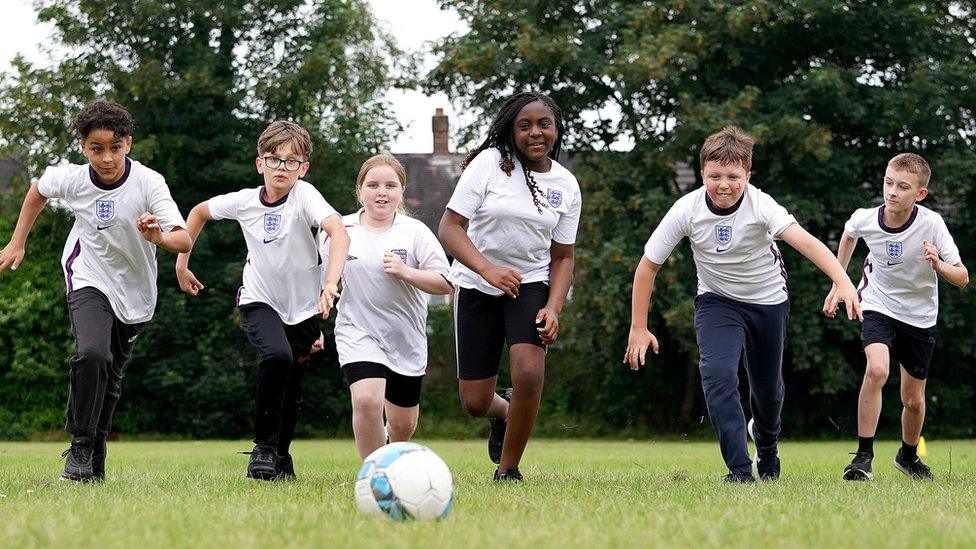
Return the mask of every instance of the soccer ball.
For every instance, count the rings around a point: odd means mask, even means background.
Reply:
[[[360,511],[366,515],[377,516],[385,515],[394,520],[416,519],[425,520],[441,519],[447,516],[453,506],[454,488],[452,476],[446,464],[429,448],[415,443],[397,442],[379,448],[367,457],[358,473],[355,488],[355,498]]]

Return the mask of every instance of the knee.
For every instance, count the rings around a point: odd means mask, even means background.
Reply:
[[[408,440],[412,435],[416,429],[417,425],[417,418],[413,417],[408,417],[406,418],[388,418],[387,428],[391,437],[395,440]]]
[[[75,363],[76,367],[87,370],[92,369],[107,369],[113,360],[113,356],[110,349],[98,346],[86,345],[79,347],[77,358]]]
[[[887,381],[888,375],[888,365],[878,361],[868,361],[864,379],[867,384],[874,386],[881,386]]]
[[[273,369],[281,371],[286,371],[292,366],[293,356],[290,350],[291,349],[284,348],[280,349],[274,349],[265,354],[262,358],[262,364]]]
[[[911,395],[909,396],[903,397],[902,401],[906,410],[912,413],[919,414],[924,412],[925,402],[923,395]]]
[[[466,413],[473,417],[484,417],[489,413],[492,403],[494,397],[494,393],[490,393],[486,396],[479,396],[461,395],[461,404]]]
[[[353,394],[352,401],[353,411],[358,414],[370,415],[370,416],[382,414],[384,403],[384,397],[380,395],[366,393],[364,394]]]

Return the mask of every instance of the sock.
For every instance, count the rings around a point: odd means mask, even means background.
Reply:
[[[861,453],[861,452],[866,453],[872,456],[874,455],[873,448],[874,437],[862,437],[858,436],[858,452]]]
[[[907,462],[914,462],[917,458],[917,445],[910,445],[903,440],[902,443],[902,455],[903,459]]]

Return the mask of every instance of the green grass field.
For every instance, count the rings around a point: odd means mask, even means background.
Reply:
[[[292,483],[262,483],[242,478],[246,458],[233,452],[251,449],[246,442],[117,442],[109,445],[108,481],[99,485],[59,481],[61,443],[0,443],[0,546],[121,546],[142,548],[180,546],[275,547],[279,546],[444,547],[616,547],[645,545],[716,546],[973,546],[976,542],[976,441],[929,441],[927,461],[937,476],[936,482],[912,482],[891,466],[896,443],[878,444],[873,483],[848,483],[839,479],[854,443],[821,442],[785,443],[781,449],[785,476],[780,481],[749,486],[722,484],[723,472],[716,443],[572,441],[532,440],[522,467],[526,484],[493,486],[483,441],[417,441],[431,446],[451,466],[457,487],[456,506],[447,520],[437,523],[397,523],[360,517],[352,497],[353,480],[359,465],[352,440],[297,441],[293,447],[299,481]]]

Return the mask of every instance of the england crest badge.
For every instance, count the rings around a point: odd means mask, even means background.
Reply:
[[[396,255],[405,263],[407,262],[407,250],[405,249],[391,249],[390,252]]]
[[[886,251],[888,256],[892,259],[897,259],[902,256],[903,250],[902,242],[898,241],[886,241]]]
[[[558,208],[562,204],[563,196],[562,191],[555,189],[547,189],[546,197],[551,207]]]
[[[268,213],[264,217],[264,229],[266,233],[270,234],[274,234],[278,232],[280,228],[281,222],[281,215]]]
[[[116,213],[115,204],[114,200],[96,200],[96,215],[99,220],[104,222],[113,219]]]
[[[726,245],[730,243],[732,238],[732,226],[722,225],[716,226],[715,233],[715,237],[719,244]]]

